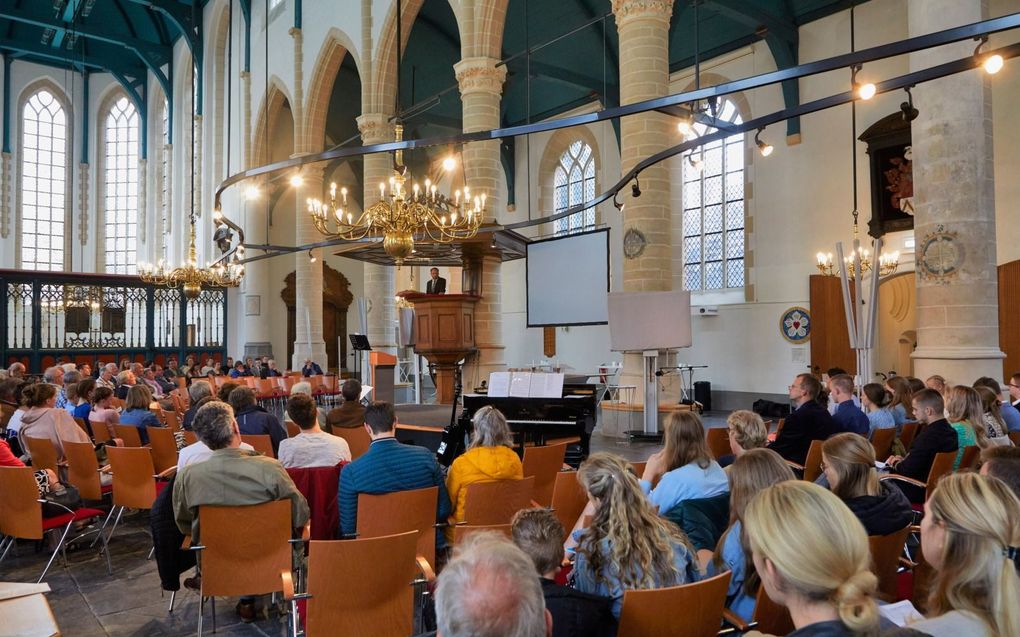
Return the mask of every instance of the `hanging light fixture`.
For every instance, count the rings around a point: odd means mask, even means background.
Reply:
[[[760,154],[764,157],[770,156],[774,152],[774,147],[770,144],[760,139],[761,134],[765,131],[764,127],[758,129],[755,135],[754,141],[759,150]]]
[[[998,54],[983,54],[980,52],[982,48],[988,41],[988,37],[985,36],[980,38],[974,52],[974,56],[985,72],[991,75],[997,74],[1004,67],[1004,60],[1002,56]]]

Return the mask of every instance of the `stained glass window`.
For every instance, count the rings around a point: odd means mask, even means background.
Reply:
[[[22,116],[21,197],[21,268],[36,270],[61,271],[65,268],[64,244],[67,198],[68,137],[66,115],[62,106],[50,91],[43,88],[32,95],[25,103]]]
[[[134,106],[127,97],[121,97],[113,105],[105,119],[104,142],[104,240],[105,272],[119,274],[135,274],[137,256],[136,249],[138,210],[138,180],[139,118]]]
[[[744,287],[744,134],[738,133],[682,154],[683,276],[685,289],[696,291]],[[732,124],[741,124],[741,116],[732,102],[723,101],[718,108],[717,119]],[[717,130],[696,122],[693,127],[695,136],[701,136]]]
[[[590,146],[579,140],[572,143],[561,157],[554,174],[554,210],[557,212],[592,199],[595,195],[595,165],[594,154]],[[582,231],[595,228],[595,208],[588,208],[554,222],[554,233],[558,235]]]

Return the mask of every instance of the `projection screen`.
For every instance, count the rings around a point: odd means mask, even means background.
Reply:
[[[528,244],[526,261],[527,327],[606,324],[609,319],[607,299],[610,285],[609,262],[609,229],[583,233],[537,241]]]

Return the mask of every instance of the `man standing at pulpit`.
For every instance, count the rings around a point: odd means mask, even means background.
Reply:
[[[446,290],[446,279],[439,276],[439,272],[438,268],[434,267],[430,271],[431,279],[427,282],[426,293],[429,294],[445,294]]]

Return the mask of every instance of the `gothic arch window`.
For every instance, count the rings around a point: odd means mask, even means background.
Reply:
[[[595,159],[591,146],[581,140],[575,140],[561,156],[554,172],[554,210],[557,212],[592,199],[595,194]],[[594,228],[596,221],[594,208],[589,208],[554,222],[554,234],[559,235],[583,231]]]
[[[134,106],[125,95],[114,101],[104,120],[102,153],[103,157],[104,200],[103,252],[105,272],[115,274],[135,274],[136,268],[138,205],[139,116]]]
[[[169,105],[165,97],[162,103],[160,138],[160,205],[159,216],[160,222],[158,230],[160,234],[160,258],[168,258],[169,234],[171,230],[170,221],[171,196],[170,149]]]
[[[69,160],[68,129],[67,115],[62,104],[51,90],[42,88],[35,92],[24,102],[21,121],[21,164],[20,201],[21,205],[20,268],[35,270],[60,271],[65,270],[65,233],[67,229],[67,181]]]
[[[744,133],[739,133],[684,153],[682,157],[682,188],[683,272],[684,288],[691,291],[723,290],[729,288],[742,288],[745,284],[744,250],[745,244],[744,230],[745,218],[744,178],[745,158]],[[741,117],[733,102],[723,100],[718,108],[717,119],[732,124],[741,124]],[[693,136],[698,137],[717,130],[695,122]]]

